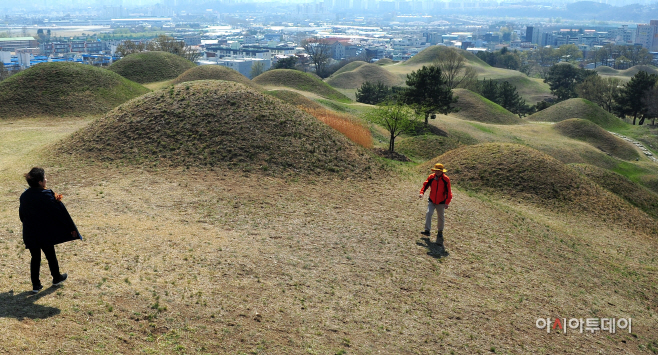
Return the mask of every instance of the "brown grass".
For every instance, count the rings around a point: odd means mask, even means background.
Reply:
[[[350,71],[345,71],[338,74],[335,74],[326,80],[328,84],[336,88],[347,89],[354,89],[359,88],[366,82],[376,83],[380,82],[389,87],[405,85],[405,81],[398,76],[390,72],[378,65],[372,64],[363,64]]]
[[[453,89],[454,95],[458,97],[458,101],[454,106],[460,109],[455,115],[463,119],[494,124],[519,124],[524,122],[521,118],[505,109],[501,106],[485,98],[478,94],[466,89]]]
[[[340,132],[353,142],[365,148],[373,148],[373,140],[370,130],[362,124],[354,117],[348,114],[337,112],[322,108],[312,108],[305,106],[300,106],[300,108],[311,114],[319,120]]]
[[[640,156],[636,148],[629,143],[613,135],[594,123],[588,120],[577,118],[573,118],[556,123],[553,128],[565,136],[587,142],[593,145],[597,148],[606,153],[621,159],[628,160],[635,160]]]
[[[417,191],[428,172],[382,173],[367,181],[326,180],[307,175],[297,180],[224,170],[168,169],[146,171],[132,166],[114,168],[54,156],[49,162],[30,149],[16,152],[0,177],[0,319],[0,353],[14,354],[87,353],[116,354],[260,354],[371,354],[481,354],[496,353],[529,354],[563,353],[642,354],[657,341],[655,329],[657,291],[655,261],[658,244],[654,235],[620,226],[618,219],[602,220],[595,215],[557,212],[546,206],[454,188],[455,197],[446,215],[446,256],[431,255],[435,245],[418,236],[423,223],[426,203],[417,199]],[[86,241],[67,243],[56,248],[62,269],[71,276],[63,288],[47,289],[35,297],[25,294],[29,288],[28,253],[22,247],[17,199],[25,185],[19,175],[32,165],[45,165],[51,187],[62,194]],[[633,317],[633,333],[549,334],[534,327],[537,317]],[[71,131],[71,127],[51,127],[20,121],[26,131]],[[43,144],[42,134],[33,136],[28,144]],[[6,151],[6,141],[0,139],[0,150]],[[17,127],[0,124],[0,129]],[[48,277],[43,264],[42,278]]]

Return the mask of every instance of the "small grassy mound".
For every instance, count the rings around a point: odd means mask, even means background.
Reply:
[[[403,64],[410,65],[431,64],[438,59],[442,51],[452,50],[456,50],[469,62],[483,66],[488,67],[489,65],[470,52],[460,49],[452,48],[444,46],[436,45],[427,48],[417,54],[408,60]]]
[[[463,89],[455,89],[453,94],[459,97],[458,102],[454,105],[460,110],[455,114],[462,119],[494,124],[519,124],[524,122],[521,118],[505,109],[499,105],[469,90]]]
[[[609,113],[590,101],[580,98],[575,98],[566,100],[551,106],[528,117],[528,120],[534,121],[553,122],[558,122],[572,118],[582,118],[591,121],[604,128],[613,130],[626,127],[628,125],[613,114]]]
[[[363,61],[355,61],[347,64],[342,67],[334,73],[332,75],[334,76],[342,73],[347,72],[354,70],[363,65],[367,64],[369,64]]]
[[[269,70],[253,79],[254,83],[264,86],[282,86],[291,88],[316,94],[323,97],[341,102],[352,102],[349,98],[336,90],[316,76],[296,70],[286,69],[277,69],[273,70]]]
[[[55,147],[57,154],[70,153],[85,159],[96,161],[138,165],[149,167],[162,166],[228,167],[249,170],[255,169],[267,174],[275,174],[286,172],[321,174],[341,173],[367,176],[371,165],[371,159],[366,150],[359,147],[337,132],[299,109],[238,83],[214,80],[183,83],[149,94],[124,104]]]
[[[624,199],[631,204],[641,209],[654,218],[658,218],[658,194],[636,183],[621,175],[611,171],[594,166],[585,164],[575,164],[570,166],[599,185]]]
[[[310,109],[322,109],[325,107],[320,104],[296,92],[288,90],[273,90],[269,91],[266,91],[265,94],[275,97],[287,103],[297,107],[301,106],[302,107]]]
[[[409,157],[424,160],[428,160],[464,145],[476,144],[477,141],[465,133],[450,133],[446,136],[442,136],[429,134],[401,139],[396,140],[396,146],[395,150]]]
[[[621,159],[628,160],[634,160],[640,156],[635,148],[625,141],[615,136],[589,120],[574,118],[556,123],[553,128],[565,136],[587,142],[604,152]]]
[[[344,89],[353,89],[361,87],[361,85],[367,81],[374,83],[380,82],[389,87],[403,85],[404,81],[399,76],[395,75],[379,66],[374,64],[368,64],[364,63],[353,70],[343,72],[337,75],[335,74],[326,80],[328,84],[334,87]]]
[[[186,71],[175,79],[171,84],[177,84],[185,82],[200,80],[222,80],[235,82],[243,84],[247,86],[256,87],[258,86],[253,83],[246,77],[233,69],[218,65],[204,65],[200,66],[196,66]]]
[[[0,118],[44,116],[75,116],[104,113],[121,104],[133,98],[151,91],[146,88],[105,69],[77,63],[54,62],[39,64],[12,76],[0,83]]]
[[[618,75],[619,73],[619,71],[613,68],[606,66],[600,66],[594,69],[597,73],[598,73],[602,75]]]
[[[166,52],[155,51],[153,52],[144,52],[131,54],[112,64],[108,69],[130,80],[140,83],[150,83],[173,79],[182,74],[189,69],[194,68],[196,65],[190,61],[177,55]]]
[[[643,71],[647,72],[649,74],[658,74],[658,70],[656,67],[648,65],[637,65],[628,69],[620,71],[619,74],[620,75],[624,76],[631,77],[637,74],[638,72]]]
[[[383,58],[374,63],[375,64],[382,66],[396,63],[397,62],[389,58]]]

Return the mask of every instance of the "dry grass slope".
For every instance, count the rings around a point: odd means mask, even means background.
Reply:
[[[374,64],[368,64],[364,63],[351,71],[345,71],[337,75],[335,74],[328,78],[326,82],[333,87],[344,89],[353,89],[361,87],[361,85],[367,81],[374,83],[380,82],[390,87],[395,86],[400,86],[404,84],[404,80],[379,66]]]
[[[110,71],[92,66],[75,63],[41,63],[8,78],[0,83],[0,119],[5,118],[43,116],[77,116],[102,114],[127,101],[150,91],[146,88],[134,82],[128,80]]]
[[[438,59],[441,52],[448,50],[452,50],[451,48],[444,46],[435,45],[427,48],[417,54],[403,64],[408,65],[431,64]],[[490,66],[473,54],[461,49],[455,49],[469,62],[472,64],[475,64],[486,67]]]
[[[613,130],[623,128],[627,126],[622,120],[610,113],[604,110],[595,104],[587,100],[579,98],[568,99],[536,113],[528,117],[528,120],[534,121],[553,122],[558,122],[572,118],[579,118],[586,119],[604,128]]]
[[[654,218],[658,219],[658,194],[652,191],[647,189],[623,176],[614,172],[591,165],[585,164],[575,164],[570,166],[599,185],[619,196],[633,205],[641,209]]]
[[[466,145],[477,144],[476,140],[465,133],[449,132],[447,136],[435,135],[430,134],[399,139],[396,142],[396,150],[406,156],[424,160],[428,160],[456,148]]]
[[[636,148],[629,143],[613,135],[594,123],[588,120],[577,118],[573,118],[556,123],[553,128],[562,134],[568,137],[588,142],[597,148],[606,153],[621,159],[628,160],[634,160],[640,156]]]
[[[269,91],[266,91],[265,94],[275,97],[285,102],[294,106],[312,109],[322,109],[325,107],[320,104],[294,91],[286,90],[273,90]]]
[[[521,118],[505,109],[499,105],[471,91],[464,89],[455,89],[453,94],[459,97],[458,101],[454,106],[460,109],[455,115],[463,119],[494,124],[520,124],[524,122]]]
[[[269,70],[253,79],[254,83],[264,86],[287,87],[316,94],[323,97],[337,101],[344,102],[352,102],[349,98],[336,90],[316,76],[296,70],[286,69],[277,69],[273,70]]]
[[[140,83],[147,83],[158,82],[173,79],[184,73],[187,70],[197,66],[188,60],[176,55],[166,52],[155,51],[153,52],[146,52],[131,54],[112,64],[108,69],[130,80]]]
[[[200,80],[222,80],[236,82],[251,87],[258,88],[258,86],[253,83],[246,77],[233,69],[218,65],[204,65],[191,68],[186,71],[173,80],[172,84],[177,84],[185,82]]]
[[[423,170],[427,170],[436,162],[443,162],[449,170],[448,174],[457,186],[470,190],[487,192],[520,199],[559,211],[567,212],[578,211],[583,213],[594,214],[602,218],[616,218],[620,215],[624,215],[624,221],[619,221],[630,227],[653,232],[658,231],[658,223],[639,210],[622,202],[620,198],[608,192],[566,165],[555,159],[534,149],[522,145],[506,143],[487,143],[462,147],[448,152],[422,165]],[[618,206],[612,210],[610,206]]]
[[[371,164],[370,157],[367,152],[303,111],[238,83],[212,80],[184,83],[150,94],[121,106],[56,147],[57,154],[72,153],[85,159],[151,167],[160,166],[233,167],[245,170],[257,169],[266,174],[303,172],[321,174],[342,173],[348,175],[369,171]]]

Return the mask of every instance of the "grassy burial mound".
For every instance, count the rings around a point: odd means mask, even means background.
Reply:
[[[412,157],[417,159],[428,160],[449,151],[460,147],[464,145],[476,144],[478,142],[468,134],[460,132],[449,132],[446,136],[438,135],[430,135],[430,134],[400,139],[396,142],[396,148],[395,150],[409,157]]]
[[[638,72],[643,71],[647,72],[647,74],[658,74],[658,70],[656,67],[648,65],[637,65],[625,70],[619,71],[619,75],[624,76],[631,77],[637,74]]]
[[[108,69],[130,80],[140,83],[150,83],[174,79],[188,70],[196,66],[195,64],[188,60],[177,55],[166,52],[155,51],[153,52],[146,52],[131,54],[112,64]]]
[[[515,114],[514,114],[497,104],[469,90],[463,89],[454,89],[454,95],[459,97],[458,101],[454,106],[460,109],[455,115],[463,119],[494,124],[519,124],[525,122]]]
[[[301,107],[311,109],[322,109],[325,107],[320,104],[294,91],[286,90],[272,90],[270,91],[266,91],[265,94],[275,97],[287,103],[297,107]]]
[[[176,78],[172,83],[177,84],[184,82],[203,80],[222,80],[235,82],[256,88],[257,86],[246,77],[233,69],[218,65],[203,65],[201,66],[196,66],[187,70]]]
[[[627,204],[620,198],[602,188],[573,169],[550,156],[527,146],[507,143],[488,143],[468,146],[452,150],[422,165],[423,171],[427,171],[436,161],[447,165],[448,173],[455,185],[470,190],[496,194],[504,198],[515,197],[542,206],[562,211],[577,211],[589,213],[598,218],[617,218],[622,214],[625,220],[619,222],[632,227],[654,231],[658,230],[658,224],[642,211]]]
[[[344,89],[353,89],[361,87],[361,85],[367,81],[374,83],[380,82],[389,87],[396,86],[402,86],[405,82],[400,77],[375,64],[365,64],[364,64],[351,71],[343,72],[337,75],[335,74],[330,77],[327,81],[328,84],[334,87]]]
[[[551,106],[528,117],[528,120],[534,121],[553,122],[558,122],[572,118],[579,118],[586,119],[606,129],[616,129],[625,127],[626,125],[622,120],[610,113],[604,110],[595,104],[587,100],[579,98],[575,98],[566,100]]]
[[[389,58],[384,58],[379,60],[374,63],[375,64],[382,66],[396,63],[396,62]]]
[[[288,69],[277,69],[267,71],[253,79],[254,83],[264,86],[287,87],[316,94],[325,98],[342,102],[352,102],[349,98],[336,90],[316,76],[296,70]]]
[[[0,118],[43,116],[55,116],[70,115],[75,116],[101,114],[133,98],[151,91],[136,83],[126,79],[110,71],[89,65],[85,65],[77,63],[53,62],[39,64],[12,76],[0,83]]]
[[[615,136],[594,123],[585,119],[573,118],[556,123],[553,128],[565,136],[587,142],[606,153],[621,159],[628,160],[634,160],[640,156],[637,150],[629,143]]]
[[[575,164],[570,166],[599,185],[619,196],[633,205],[641,209],[654,218],[658,218],[658,194],[630,180],[622,175],[616,173],[602,168],[586,164]]]
[[[283,172],[318,173],[340,172],[345,174],[362,173],[370,168],[370,158],[366,151],[358,147],[342,135],[300,110],[279,100],[237,83],[213,80],[182,83],[165,90],[150,93],[119,107],[61,144],[58,149],[61,153],[68,152],[97,161],[119,161],[129,164],[159,165],[170,166],[223,167],[260,170],[269,173]]]
[[[431,64],[439,59],[442,51],[455,50],[461,55],[469,62],[472,64],[476,64],[482,66],[488,67],[489,65],[483,61],[473,54],[464,50],[459,49],[455,48],[450,48],[445,46],[435,45],[427,48],[417,54],[408,60],[403,64],[408,65],[412,65]]]
[[[347,64],[342,67],[334,73],[333,72],[332,76],[338,75],[342,73],[347,72],[354,70],[363,65],[369,64],[363,61],[355,61]]]
[[[598,74],[606,76],[612,76],[619,75],[619,71],[613,68],[606,66],[600,66],[594,69]]]

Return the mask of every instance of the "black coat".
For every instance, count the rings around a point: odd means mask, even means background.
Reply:
[[[63,203],[56,200],[53,191],[49,189],[29,188],[20,197],[19,215],[23,225],[23,239],[27,249],[54,245],[82,238]],[[74,237],[70,233],[75,230],[78,236]]]

